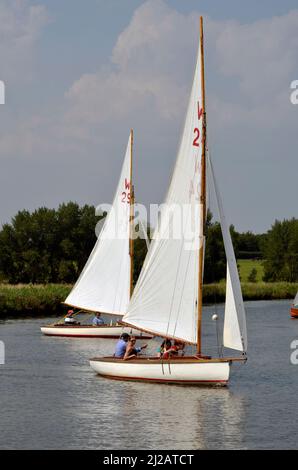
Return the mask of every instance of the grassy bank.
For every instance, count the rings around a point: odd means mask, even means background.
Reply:
[[[270,283],[258,282],[256,283],[242,282],[242,291],[244,300],[269,300],[290,299],[294,298],[298,289],[298,283],[292,283],[282,282]],[[211,284],[204,286],[204,303],[212,303],[223,302],[225,299],[225,283]]]
[[[59,315],[63,314],[63,307],[60,303],[64,301],[71,289],[70,285],[55,284],[41,285],[29,285],[22,284],[18,285],[0,284],[0,317],[11,316],[15,316],[32,315],[36,316],[41,315]]]
[[[50,284],[46,285],[18,285],[14,286],[6,284],[0,284],[0,318],[15,316],[17,317],[26,316],[62,315],[65,310],[61,304],[65,299],[70,291],[71,285]],[[265,283],[261,282],[255,283],[242,282],[243,295],[245,300],[263,300],[286,299],[293,299],[298,289],[298,283],[288,283],[284,282],[274,283]],[[210,304],[222,302],[225,300],[225,283],[204,285],[204,304]]]

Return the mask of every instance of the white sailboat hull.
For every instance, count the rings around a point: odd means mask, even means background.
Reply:
[[[44,335],[49,336],[71,337],[84,338],[101,338],[114,339],[118,338],[123,333],[127,333],[136,337],[137,338],[150,339],[153,337],[147,334],[143,334],[138,330],[126,327],[112,325],[112,326],[104,325],[106,326],[78,325],[65,326],[63,325],[50,325],[48,326],[41,327],[41,331]]]
[[[123,359],[109,358],[96,358],[90,359],[90,366],[97,374],[111,379],[141,381],[173,384],[192,385],[226,385],[229,379],[230,365],[230,361],[212,359],[208,360],[198,359],[192,358],[186,358],[162,360],[155,358],[141,358],[124,361]]]

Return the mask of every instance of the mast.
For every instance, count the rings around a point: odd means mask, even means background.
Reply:
[[[132,176],[133,154],[133,139],[134,141],[133,129],[131,129],[130,138],[130,217],[129,224],[130,222],[129,235],[129,244],[130,266],[130,297],[132,296],[133,288],[133,283],[134,263],[134,243],[133,239],[134,217],[134,187],[132,183]]]
[[[201,85],[202,107],[202,115],[203,119],[202,128],[202,146],[201,169],[201,188],[200,203],[201,207],[200,228],[200,238],[199,257],[198,302],[198,312],[197,335],[197,354],[201,355],[202,319],[202,305],[203,283],[203,271],[204,265],[203,261],[204,257],[204,240],[206,221],[206,120],[205,97],[205,87],[204,64],[204,47],[203,24],[203,18],[201,15],[200,20],[200,48],[201,70]]]

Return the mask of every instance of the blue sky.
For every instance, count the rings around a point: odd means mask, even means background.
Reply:
[[[298,9],[295,1],[240,1],[150,0],[146,1],[128,0],[10,0],[0,0],[0,78],[6,82],[6,104],[0,108],[0,157],[3,163],[0,178],[0,222],[7,222],[19,210],[42,206],[55,207],[62,202],[70,200],[92,204],[111,201],[117,180],[130,128],[135,127],[136,139],[135,183],[139,202],[161,203],[164,196],[175,157],[191,82],[196,51],[198,16],[203,13],[205,17],[208,126],[213,155],[229,220],[240,230],[265,231],[277,219],[297,216],[297,106],[290,105],[290,82],[298,78],[297,50],[298,44]]]

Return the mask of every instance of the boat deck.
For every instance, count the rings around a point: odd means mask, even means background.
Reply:
[[[126,362],[140,364],[145,364],[149,362],[158,364],[175,363],[182,363],[180,362],[189,363],[217,363],[246,362],[248,357],[232,357],[218,358],[204,357],[188,356],[174,357],[166,359],[162,359],[158,357],[150,356],[144,356],[125,360],[121,358],[116,358],[112,356],[108,356],[104,357],[96,357],[88,360],[95,362],[120,363]]]

